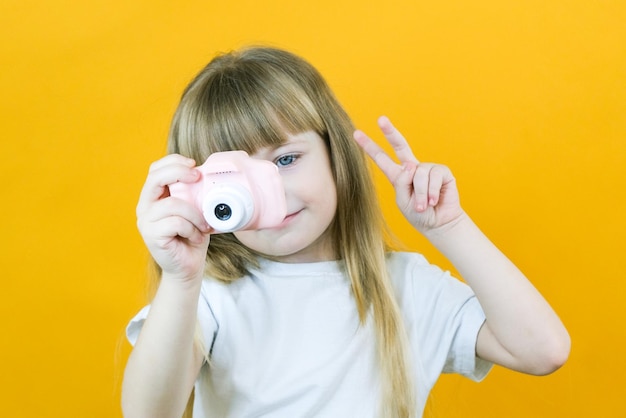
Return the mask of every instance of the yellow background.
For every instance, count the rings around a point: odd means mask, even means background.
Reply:
[[[496,368],[481,385],[453,376],[444,376],[436,388],[430,410],[434,417],[624,417],[626,329],[624,259],[626,223],[626,3],[606,0],[508,1],[494,0],[388,1],[146,1],[69,1],[3,0],[0,6],[1,229],[2,233],[0,310],[2,363],[0,415],[8,417],[120,417],[119,389],[124,361],[130,349],[121,334],[127,321],[144,303],[146,252],[135,228],[134,207],[149,164],[163,154],[168,123],[184,85],[214,53],[257,42],[285,47],[306,57],[323,72],[359,127],[374,135],[376,116],[387,113],[410,140],[419,159],[447,163],[458,177],[464,206],[495,242],[518,263],[558,311],[572,335],[573,347],[569,363],[555,374],[541,379]],[[387,215],[400,238],[435,262],[450,267],[424,240],[408,230],[395,209],[389,189],[378,175]]]

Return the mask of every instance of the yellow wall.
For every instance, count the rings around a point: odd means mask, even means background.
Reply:
[[[72,1],[3,0],[0,6],[1,229],[2,233],[0,311],[2,321],[0,391],[3,417],[119,417],[119,384],[128,346],[120,337],[126,321],[143,303],[146,253],[134,225],[134,206],[149,163],[162,155],[169,120],[180,92],[192,75],[216,52],[251,43],[269,43],[299,52],[321,69],[359,126],[373,133],[377,115],[388,114],[408,136],[419,158],[450,164],[459,179],[464,205],[485,230],[528,274],[554,305],[572,333],[573,349],[569,363],[555,375],[538,379],[497,368],[481,385],[446,375],[436,388],[432,405],[435,417],[609,417],[624,416],[625,329],[623,260],[626,204],[626,4],[615,1],[459,1],[238,1]],[[438,263],[447,264],[422,239],[408,232],[391,204],[390,190],[380,181],[386,210],[398,235]]]

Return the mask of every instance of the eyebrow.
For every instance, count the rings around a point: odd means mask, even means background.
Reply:
[[[292,135],[288,140],[282,143],[271,148],[269,148],[273,151],[275,151],[278,149],[292,145],[306,144],[310,142],[309,141],[308,139],[304,137],[295,137]]]

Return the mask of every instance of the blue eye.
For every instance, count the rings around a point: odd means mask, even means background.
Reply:
[[[298,157],[294,154],[288,154],[278,158],[276,161],[276,165],[279,167],[284,167],[294,163]]]

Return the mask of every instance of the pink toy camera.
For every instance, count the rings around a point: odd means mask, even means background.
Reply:
[[[169,186],[171,196],[179,198],[191,203],[202,212],[208,224],[218,233],[276,227],[283,221],[286,215],[285,193],[277,166],[271,162],[250,158],[245,151],[228,151],[211,154],[203,165],[197,167],[201,174],[200,181],[193,183],[176,183]]]

